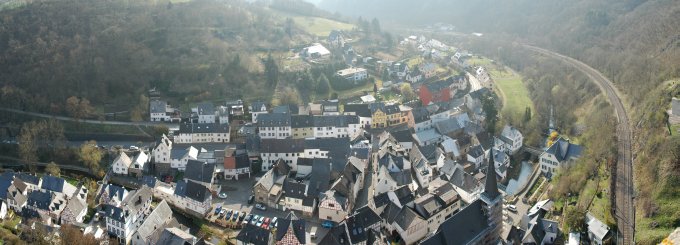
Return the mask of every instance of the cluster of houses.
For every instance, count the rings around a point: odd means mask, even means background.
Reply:
[[[0,218],[4,219],[10,209],[26,220],[35,219],[39,222],[46,225],[74,224],[82,222],[88,210],[87,201],[88,189],[81,185],[75,186],[65,181],[63,178],[47,175],[41,177],[25,173],[17,173],[9,171],[0,174],[0,198],[2,201],[0,211]]]

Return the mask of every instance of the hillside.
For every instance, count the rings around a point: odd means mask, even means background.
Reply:
[[[89,99],[99,112],[127,110],[145,100],[139,97],[149,89],[158,88],[164,96],[180,101],[197,101],[207,99],[240,98],[270,98],[273,91],[265,88],[264,67],[261,58],[271,51],[288,51],[291,47],[309,42],[313,38],[297,26],[288,26],[278,18],[273,17],[268,8],[243,1],[156,1],[51,0],[47,1],[36,1],[0,12],[0,75],[1,101],[4,106],[19,107],[27,110],[60,113],[67,98],[73,95]]]
[[[465,33],[482,32],[485,38],[497,42],[475,51],[495,56],[499,53],[499,47],[519,49],[508,44],[515,41],[528,42],[578,59],[599,70],[613,81],[623,94],[634,127],[636,210],[636,240],[641,244],[655,244],[680,224],[680,160],[677,154],[680,148],[680,138],[669,134],[666,111],[671,97],[680,95],[680,86],[666,81],[680,77],[680,12],[680,4],[672,0],[649,1],[643,0],[593,0],[561,1],[557,0],[535,1],[528,0],[506,1],[482,0],[478,1],[444,0],[407,1],[403,0],[390,1],[384,0],[361,1],[355,0],[324,0],[320,5],[328,10],[367,18],[378,17],[384,23],[389,21],[408,27],[421,27],[438,22],[448,23],[456,26],[456,31]],[[598,113],[612,113],[609,111],[602,111]],[[356,8],[359,3],[362,7]]]

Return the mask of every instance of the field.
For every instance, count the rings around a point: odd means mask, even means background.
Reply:
[[[527,89],[523,83],[521,77],[517,74],[511,71],[502,71],[491,69],[489,69],[491,76],[499,90],[503,99],[503,105],[502,113],[508,115],[523,115],[526,107],[534,108]]]
[[[466,60],[466,63],[473,66],[480,66],[478,65],[486,66],[492,63],[492,60],[482,57],[473,57]]]
[[[319,36],[328,36],[332,30],[351,30],[354,26],[354,25],[323,18],[317,17],[300,16],[292,17],[294,22],[301,27],[307,32],[314,35]]]

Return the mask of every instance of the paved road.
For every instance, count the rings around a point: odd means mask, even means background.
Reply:
[[[70,117],[60,116],[56,116],[47,114],[32,112],[8,108],[4,108],[0,107],[0,111],[4,111],[9,112],[22,114],[32,116],[46,118],[50,118],[62,121],[68,121],[89,123],[96,124],[114,125],[135,126],[149,126],[164,125],[170,128],[178,128],[179,124],[175,123],[153,122],[134,122],[112,121],[106,121],[83,119],[77,119]]]
[[[470,92],[476,91],[482,88],[481,82],[472,74],[470,73],[466,73],[467,76],[469,80],[471,88],[470,87]]]
[[[619,95],[620,94],[612,82],[598,71],[578,60],[544,49],[528,45],[523,45],[528,49],[560,60],[573,66],[584,73],[597,84],[614,107],[616,115],[618,119],[617,133],[618,143],[618,157],[616,165],[615,180],[615,214],[617,221],[619,232],[622,236],[622,244],[634,244],[635,226],[635,218],[633,178],[632,167],[633,162],[631,149],[632,137],[628,115]]]

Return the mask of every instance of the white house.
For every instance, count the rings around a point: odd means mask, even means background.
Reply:
[[[262,114],[268,113],[268,111],[265,103],[261,102],[254,102],[248,107],[250,114],[251,112],[252,119],[252,123],[257,123],[258,121],[258,116]]]
[[[160,237],[153,234],[158,234],[170,223],[173,218],[171,209],[166,200],[162,200],[151,212],[142,222],[140,222],[137,228],[130,237],[128,241],[131,245],[145,245],[156,244],[156,240]]]
[[[319,219],[324,220],[329,220],[338,223],[345,219],[348,215],[348,210],[347,209],[349,204],[348,199],[340,194],[333,190],[327,190],[322,196],[319,203]]]
[[[592,243],[599,245],[604,244],[606,240],[608,240],[611,236],[610,228],[605,224],[593,216],[589,212],[586,215],[586,223],[588,227],[588,236]]]
[[[355,135],[361,130],[361,125],[359,121],[357,116],[345,115],[326,115],[322,116],[313,116],[313,124],[314,138],[335,138],[350,137]]]
[[[226,106],[218,106],[215,112],[217,123],[222,124],[228,124],[229,122],[229,118],[230,108]]]
[[[292,137],[291,115],[287,113],[266,113],[258,115],[258,124],[259,134],[261,139],[284,139]]]
[[[180,171],[184,171],[186,167],[188,160],[197,160],[199,150],[197,149],[192,146],[188,147],[190,148],[182,149],[172,149],[171,154],[170,158],[171,158],[170,164],[171,168],[176,169]]]
[[[494,138],[494,143],[496,148],[508,154],[513,154],[517,152],[522,146],[523,137],[520,131],[511,126],[506,125],[503,130],[500,136]]]
[[[553,174],[559,169],[565,167],[568,163],[573,161],[579,158],[583,148],[579,145],[573,144],[568,141],[560,137],[540,155],[539,160],[541,167],[541,172],[545,174]]]
[[[150,104],[149,110],[150,116],[150,121],[157,122],[161,122],[170,121],[170,117],[167,113],[168,107],[168,105],[166,101],[157,100],[153,100],[149,102]]]
[[[196,110],[198,117],[198,123],[201,124],[212,124],[216,123],[216,111],[214,105],[211,103],[201,103],[197,105],[197,107],[193,109]]]
[[[151,189],[147,187],[143,187],[140,189],[129,193],[119,205],[103,204],[100,212],[105,219],[108,233],[116,237],[123,243],[129,243],[133,237],[133,233],[140,227],[140,223],[146,218],[151,207],[152,195]]]
[[[160,141],[158,143],[156,147],[152,150],[152,154],[154,162],[159,163],[169,163],[171,162],[171,158],[170,156],[173,142],[164,134],[163,134]]]
[[[360,81],[368,78],[368,73],[366,69],[362,68],[350,67],[352,68],[349,68],[337,71],[336,74],[337,76],[353,82]]]
[[[228,124],[208,123],[186,123],[180,124],[180,128],[177,132],[177,134],[175,137],[175,143],[182,144],[207,143],[230,143],[230,130]]]
[[[296,166],[298,157],[304,157],[305,146],[304,143],[304,139],[284,139],[280,140],[274,139],[263,139],[260,144],[260,157],[262,161],[262,171],[268,171],[274,164],[277,160],[281,159],[290,166]]]
[[[127,175],[129,169],[132,162],[132,160],[125,152],[121,151],[116,159],[113,161],[112,166],[112,170],[115,174],[122,175]]]

